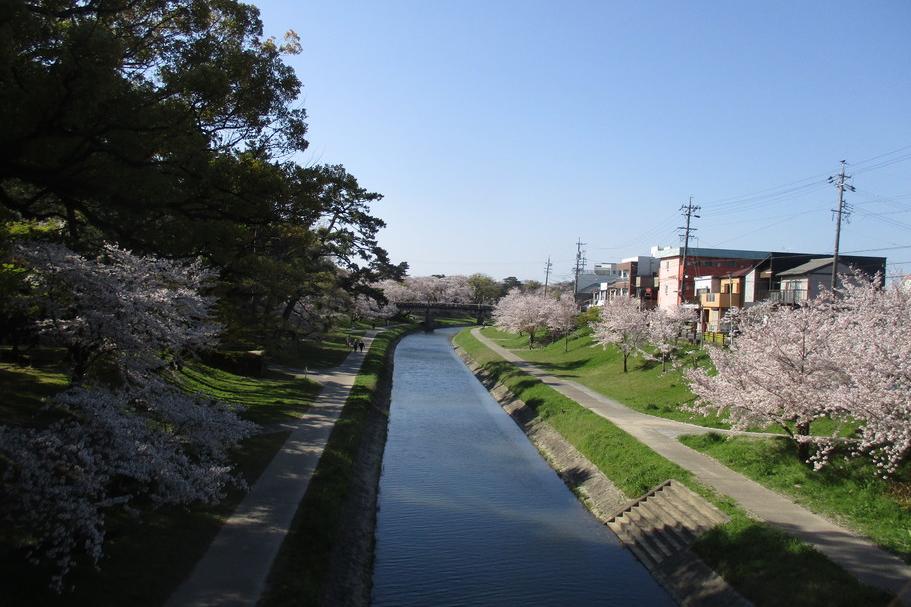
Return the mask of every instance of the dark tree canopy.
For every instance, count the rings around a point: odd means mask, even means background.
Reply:
[[[226,313],[260,327],[286,322],[303,299],[336,290],[371,293],[370,282],[403,276],[406,265],[393,266],[376,237],[385,224],[370,211],[383,196],[366,190],[342,165],[300,167],[289,159],[307,148],[305,113],[296,103],[302,84],[282,56],[300,51],[297,35],[290,31],[282,42],[264,38],[257,8],[232,0],[9,0],[0,5],[0,151],[0,205],[15,219],[59,222],[68,245],[81,251],[97,248],[102,241],[113,241],[134,250],[172,257],[202,256],[222,269],[221,295]]]

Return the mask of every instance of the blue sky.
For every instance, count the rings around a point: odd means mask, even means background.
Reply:
[[[577,237],[586,243],[588,264],[646,253],[653,244],[676,244],[677,209],[690,195],[704,208],[697,225],[698,246],[831,252],[834,235],[831,213],[837,194],[824,180],[846,158],[857,192],[847,198],[858,210],[842,233],[842,251],[909,246],[870,254],[889,256],[891,274],[911,271],[911,35],[911,2],[577,2],[458,1],[384,2],[258,2],[267,36],[293,29],[301,35],[303,54],[289,58],[305,86],[301,101],[308,112],[310,149],[297,160],[303,163],[342,163],[368,188],[386,196],[374,209],[388,224],[380,239],[395,261],[409,261],[413,274],[485,272],[495,277],[543,278],[544,261],[551,255],[557,279],[569,278]]]

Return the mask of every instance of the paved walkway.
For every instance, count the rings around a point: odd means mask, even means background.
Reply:
[[[364,353],[351,352],[339,367],[305,374],[308,378],[322,384],[323,388],[314,403],[300,419],[287,425],[293,431],[244,499],[224,525],[190,576],[175,592],[166,603],[167,607],[255,605],[262,593],[273,562],[308,486],[330,434],[346,400],[376,331],[371,331],[363,339],[365,346]]]
[[[812,545],[866,584],[884,589],[896,594],[905,605],[911,605],[911,568],[900,559],[878,547],[869,540],[832,523],[723,465],[714,459],[687,447],[677,440],[679,435],[710,432],[715,430],[640,413],[571,380],[554,377],[482,335],[478,329],[473,329],[471,334],[499,355],[581,405],[604,417],[668,459],[693,473],[701,482],[734,499],[749,512]]]

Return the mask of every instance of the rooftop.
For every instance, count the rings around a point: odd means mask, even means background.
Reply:
[[[827,257],[825,258],[821,258],[813,259],[805,263],[790,269],[783,271],[779,273],[780,276],[801,275],[812,272],[832,264],[834,259],[833,257]],[[839,267],[843,264],[839,263]]]
[[[761,260],[766,258],[770,255],[770,251],[758,251],[706,248],[690,247],[687,252],[688,257],[724,258],[737,259],[744,259]],[[683,254],[683,247],[669,247],[663,248],[657,247],[653,247],[652,252],[653,256],[663,259],[674,257],[681,257]]]

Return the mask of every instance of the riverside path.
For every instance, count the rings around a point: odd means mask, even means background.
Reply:
[[[500,356],[564,395],[610,421],[663,456],[693,473],[701,482],[732,498],[753,515],[785,531],[811,545],[866,584],[892,592],[906,605],[911,605],[911,568],[900,559],[875,545],[868,539],[837,525],[721,464],[714,459],[687,447],[676,439],[680,435],[705,433],[717,430],[643,414],[571,380],[555,377],[484,336],[476,327],[471,334]]]
[[[186,607],[255,605],[262,593],[271,567],[312,477],[336,421],[341,413],[376,331],[366,333],[364,352],[351,352],[339,367],[305,375],[324,387],[305,414],[293,422],[286,424],[292,431],[279,451],[225,524],[191,574],[168,600],[167,607]]]

